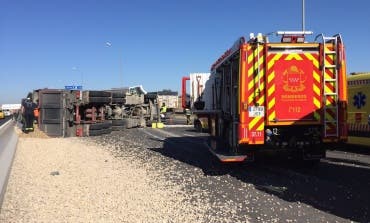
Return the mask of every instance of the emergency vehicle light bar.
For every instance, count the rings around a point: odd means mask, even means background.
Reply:
[[[305,39],[305,35],[309,35],[314,33],[311,31],[277,31],[276,34],[278,35],[282,35],[281,42],[284,43],[303,43]]]

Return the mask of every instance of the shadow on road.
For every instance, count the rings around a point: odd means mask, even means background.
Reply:
[[[338,160],[332,159],[328,162],[322,161],[317,166],[311,167],[304,167],[295,162],[287,162],[287,160],[274,156],[259,158],[254,163],[242,164],[222,164],[208,151],[204,143],[207,137],[172,137],[164,140],[163,148],[149,148],[149,149],[171,158],[201,169],[205,175],[212,176],[218,176],[229,175],[241,181],[249,184],[253,184],[256,189],[276,196],[290,202],[300,202],[314,207],[325,212],[328,212],[340,217],[360,222],[369,222],[370,218],[369,214],[370,200],[369,190],[370,186],[370,172],[369,165],[359,166],[342,165],[341,162],[354,162],[340,159]],[[362,162],[357,164],[365,165]]]

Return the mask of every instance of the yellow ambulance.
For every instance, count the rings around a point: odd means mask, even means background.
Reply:
[[[348,139],[348,143],[362,145],[366,146],[370,146],[370,72],[366,73],[352,73],[348,77],[348,122],[349,126]]]
[[[0,119],[4,119],[5,117],[5,116],[4,112],[0,109]]]

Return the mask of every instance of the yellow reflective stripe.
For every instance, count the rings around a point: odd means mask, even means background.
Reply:
[[[290,60],[294,59],[299,60],[303,60],[301,56],[299,54],[295,53],[291,54],[290,54],[284,59],[286,60]]]
[[[271,75],[268,75],[268,83],[272,83],[271,82],[275,77],[275,71],[273,71],[269,74]]]
[[[265,100],[265,98],[264,97],[260,97],[258,101],[256,102],[260,105],[263,105]]]
[[[316,108],[320,108],[320,101],[316,98],[314,98],[313,102],[316,107]]]
[[[334,93],[334,88],[333,90],[331,89],[326,85],[325,84],[324,91],[326,93]],[[333,85],[330,85],[330,87],[333,87]]]
[[[275,104],[276,102],[274,97],[268,104],[268,109],[271,109]]]
[[[276,54],[268,63],[267,69],[269,70],[273,65],[274,65],[275,61],[280,59],[281,56],[282,58],[282,54],[280,53],[281,54]]]
[[[260,119],[261,118],[253,118],[251,122],[249,124],[249,130],[253,129],[253,128],[257,123]]]
[[[313,85],[313,89],[314,93],[318,96],[320,96],[320,89],[317,85]]]
[[[271,96],[275,91],[275,84],[273,84],[268,90],[268,96]]]
[[[257,128],[258,131],[263,131],[264,129],[264,122],[262,122]]]
[[[320,74],[319,74],[315,71],[313,71],[313,75],[314,79],[318,82],[320,82]]]
[[[311,53],[305,53],[304,55],[311,60],[316,68],[319,68],[319,61],[314,57],[313,57]]]
[[[276,115],[275,111],[274,111],[269,115],[268,120],[270,121],[275,119]]]

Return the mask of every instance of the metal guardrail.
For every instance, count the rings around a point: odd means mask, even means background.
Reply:
[[[18,136],[14,130],[14,122],[13,120],[9,120],[1,126],[0,127],[0,213],[7,185],[10,172],[14,157],[17,145],[18,140]]]

